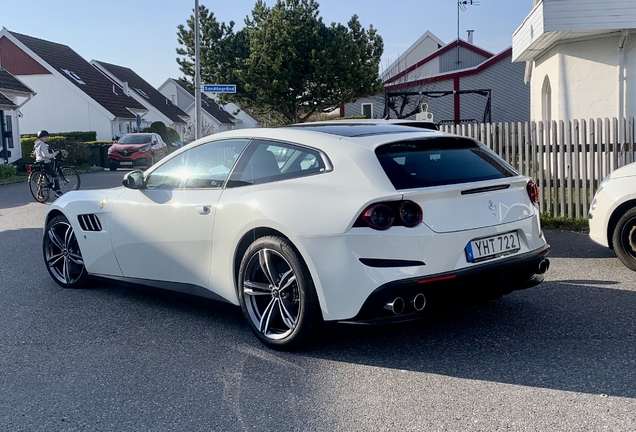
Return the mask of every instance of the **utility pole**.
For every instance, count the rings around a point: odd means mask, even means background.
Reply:
[[[195,42],[195,120],[196,124],[195,139],[201,138],[201,88],[200,65],[200,35],[199,6],[199,0],[195,0]]]

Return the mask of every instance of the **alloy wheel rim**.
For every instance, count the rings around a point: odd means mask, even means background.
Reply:
[[[48,229],[46,234],[45,249],[45,257],[46,263],[52,275],[60,282],[64,284],[70,285],[78,281],[82,276],[85,270],[84,263],[75,234],[69,223],[63,222],[57,222]]]
[[[288,261],[279,253],[272,249],[263,248],[259,250],[251,256],[243,276],[243,284],[242,288],[244,303],[251,321],[261,334],[269,339],[280,340],[289,336],[297,326],[301,310],[300,291],[298,287],[297,276]]]

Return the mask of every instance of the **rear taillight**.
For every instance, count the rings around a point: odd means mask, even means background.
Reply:
[[[385,204],[375,204],[368,207],[361,215],[362,220],[370,227],[377,230],[386,230],[392,226],[394,219],[394,212],[392,208]]]
[[[530,180],[527,184],[527,192],[531,202],[534,204],[537,204],[539,200],[539,192],[537,184],[534,181]]]
[[[421,207],[417,203],[410,201],[405,201],[400,207],[399,214],[402,221],[406,227],[414,227],[418,225],[422,222],[423,215]]]
[[[29,165],[27,165],[26,167],[26,171],[29,175],[32,171],[32,167]]]
[[[368,227],[378,230],[386,230],[393,226],[415,227],[422,222],[423,215],[421,207],[417,203],[410,201],[397,201],[393,202],[376,203],[369,206],[364,210],[354,225],[356,227]]]

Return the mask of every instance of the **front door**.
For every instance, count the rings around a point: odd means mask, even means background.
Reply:
[[[216,208],[224,184],[236,158],[247,144],[247,139],[217,141],[196,146],[161,164],[146,176],[146,186],[140,190],[126,190],[117,200],[112,209],[112,239],[114,252],[124,276],[128,278],[182,283],[208,288],[211,263],[212,238]]]

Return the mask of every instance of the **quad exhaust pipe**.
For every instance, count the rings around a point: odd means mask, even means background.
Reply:
[[[393,301],[388,302],[384,305],[384,309],[388,310],[392,312],[397,315],[401,314],[405,311],[406,303],[402,297],[396,297]],[[420,312],[425,308],[426,304],[426,298],[423,293],[418,293],[412,298],[410,300],[408,304],[416,311]]]
[[[394,300],[385,304],[384,309],[388,310],[392,312],[397,315],[397,314],[401,314],[404,310],[405,306],[405,304],[404,300],[400,297],[396,297]]]
[[[540,274],[544,274],[548,271],[550,264],[549,260],[547,259],[543,259],[539,264],[538,269],[538,273]]]
[[[426,304],[426,298],[423,293],[418,293],[411,301],[411,303],[414,309],[419,312],[423,310],[425,308]]]

